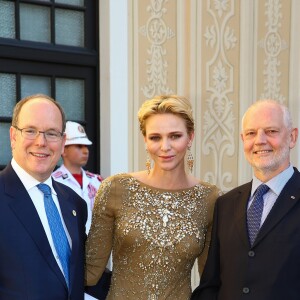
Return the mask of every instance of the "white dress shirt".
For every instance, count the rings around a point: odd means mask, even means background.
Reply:
[[[31,199],[35,207],[40,219],[50,245],[52,251],[57,263],[61,270],[64,275],[60,260],[54,245],[44,205],[44,194],[36,187],[40,182],[27,173],[24,169],[20,167],[13,158],[11,164],[14,170],[23,184]],[[61,211],[58,200],[57,195],[52,185],[51,175],[47,180],[42,182],[50,186],[53,200],[56,205],[62,221],[63,226],[71,248],[72,250],[72,242],[62,216]]]
[[[284,187],[288,181],[292,176],[294,174],[294,170],[292,166],[290,165],[289,167],[271,179],[267,182],[264,183],[265,184],[270,188],[268,192],[263,196],[264,202],[263,212],[262,215],[260,227],[262,226],[278,197]],[[254,197],[253,197],[255,192],[259,185],[264,184],[261,181],[254,176],[253,178],[251,194],[250,199],[248,203],[248,208],[249,208],[252,202]]]

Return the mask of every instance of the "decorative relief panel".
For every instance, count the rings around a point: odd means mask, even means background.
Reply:
[[[284,0],[268,0],[270,1],[259,2],[258,10],[264,12],[264,16],[260,16],[258,23],[259,32],[258,33],[258,47],[262,50],[258,50],[258,61],[257,76],[258,82],[263,82],[263,86],[259,86],[258,93],[260,99],[268,98],[272,98],[282,103],[286,102],[287,98],[288,88],[287,84],[288,82],[288,66],[285,62],[289,60],[289,53],[288,48],[289,38],[290,20],[289,16],[290,12],[290,1]],[[282,81],[284,75],[286,87]],[[259,35],[262,31],[263,36]]]
[[[166,42],[176,36],[173,30],[168,24],[165,16],[167,12],[167,8],[166,4],[169,0],[149,0],[147,5],[142,8],[147,10],[146,24],[140,26],[139,31],[140,34],[147,39],[147,49],[143,48],[145,51],[140,56],[145,58],[145,63],[142,65],[147,67],[143,70],[147,73],[146,83],[140,87],[146,99],[148,99],[160,94],[168,94],[173,93],[173,89],[169,85],[168,78],[170,57],[168,60],[167,57],[167,51]],[[176,58],[174,62],[174,59],[172,64],[176,65]],[[143,49],[139,47],[140,50]]]
[[[233,156],[237,153],[237,140],[238,135],[237,124],[235,115],[238,104],[238,92],[235,87],[235,82],[238,79],[236,58],[238,55],[238,38],[239,34],[238,27],[234,27],[235,23],[231,20],[235,18],[238,25],[239,16],[235,17],[235,6],[237,1],[231,0],[215,0],[213,1],[207,1],[207,5],[203,11],[204,22],[203,29],[203,37],[204,41],[202,47],[202,67],[203,79],[202,86],[206,88],[202,93],[202,109],[203,113],[202,120],[203,133],[202,140],[202,148],[201,177],[205,180],[218,185],[223,191],[227,191],[235,186],[234,174],[236,166],[236,157]]]

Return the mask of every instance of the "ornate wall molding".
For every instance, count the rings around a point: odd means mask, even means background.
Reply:
[[[210,156],[211,162],[211,170],[207,170],[204,176],[204,180],[217,184],[223,191],[227,191],[232,188],[233,170],[224,170],[224,159],[229,156],[233,156],[236,151],[235,138],[233,103],[231,96],[234,90],[234,66],[231,62],[228,56],[229,52],[236,47],[237,39],[234,29],[230,27],[229,21],[234,15],[235,1],[225,0],[227,1],[217,0],[212,1],[208,1],[207,12],[213,21],[212,25],[206,25],[204,35],[206,50],[202,51],[209,51],[210,56],[205,65],[205,91],[207,105],[203,114],[204,120],[203,130],[204,134],[202,144],[202,153],[206,156]]]
[[[283,17],[282,12],[282,1],[278,0],[270,0],[265,3],[265,13],[266,19],[265,23],[266,31],[265,37],[258,42],[258,46],[264,49],[265,54],[263,75],[264,77],[264,83],[263,92],[260,96],[261,99],[268,98],[272,98],[277,100],[282,103],[286,102],[286,97],[282,94],[281,89],[281,81],[282,73],[280,69],[281,64],[280,55],[282,51],[288,48],[287,42],[281,37],[280,29],[282,28],[282,21]]]
[[[172,89],[168,87],[167,81],[168,71],[168,63],[166,59],[167,51],[164,45],[166,41],[175,37],[174,31],[169,27],[168,27],[163,18],[164,14],[166,14],[167,10],[164,5],[169,0],[151,0],[149,5],[147,7],[147,11],[151,14],[145,25],[141,26],[139,29],[140,34],[146,37],[150,45],[147,51],[149,57],[146,61],[147,71],[147,85],[141,87],[143,94],[147,99],[159,94],[168,94],[173,93]]]

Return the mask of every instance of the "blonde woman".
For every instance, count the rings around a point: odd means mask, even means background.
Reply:
[[[190,103],[187,99],[175,95],[157,96],[145,102],[141,107],[138,113],[138,118],[148,154],[152,160],[152,168],[149,160],[146,164],[146,170],[127,174],[120,174],[107,178],[101,185],[96,197],[91,228],[86,245],[86,285],[95,285],[104,270],[111,251],[113,251],[113,270],[112,283],[107,299],[175,299],[180,300],[189,299],[191,295],[191,270],[197,257],[201,271],[207,255],[214,203],[219,194],[219,190],[215,186],[199,180],[186,171],[186,153],[191,146],[194,138],[194,121]],[[193,160],[189,157],[189,166],[192,167]]]

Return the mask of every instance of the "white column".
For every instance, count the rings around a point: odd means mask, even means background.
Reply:
[[[119,1],[101,0],[99,5],[100,21],[100,108],[100,140],[101,174],[106,177],[121,172],[128,172],[128,151],[130,142],[128,138],[128,42],[128,5],[127,1]]]
[[[243,115],[247,109],[256,99],[254,99],[255,95],[254,78],[255,70],[254,62],[255,64],[255,51],[254,46],[256,45],[255,40],[255,24],[254,15],[255,17],[254,9],[255,9],[253,1],[241,1],[240,4],[240,85],[239,118],[240,122],[236,134],[240,136],[241,128],[241,121]],[[238,185],[240,185],[251,180],[252,176],[251,168],[244,156],[243,144],[240,138],[239,140],[238,172]]]

